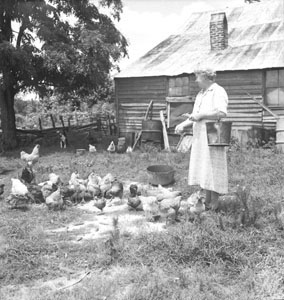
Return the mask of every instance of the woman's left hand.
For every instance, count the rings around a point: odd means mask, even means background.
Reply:
[[[202,115],[197,113],[195,114],[191,114],[190,119],[191,120],[196,122],[201,120],[202,119]]]

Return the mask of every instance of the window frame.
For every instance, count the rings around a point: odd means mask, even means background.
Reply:
[[[282,104],[280,102],[280,95],[284,93],[284,68],[279,68],[277,69],[269,69],[265,70],[264,75],[264,84],[263,82],[264,88],[264,97],[265,103],[268,107],[275,108],[284,108],[284,99],[283,97]],[[271,90],[272,92],[273,88],[275,90],[277,90],[277,104],[270,104],[268,100],[268,91]],[[274,84],[277,86],[272,86],[274,85],[270,82],[272,81],[268,81],[268,76],[269,72],[277,72],[277,84]],[[283,80],[280,79],[282,79],[283,77]]]

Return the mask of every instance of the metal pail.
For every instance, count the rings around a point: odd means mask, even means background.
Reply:
[[[214,122],[206,122],[207,135],[208,141],[208,145],[211,146],[229,146],[231,137],[231,132],[232,122],[226,121],[216,121]]]

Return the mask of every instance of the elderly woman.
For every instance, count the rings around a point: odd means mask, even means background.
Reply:
[[[208,146],[206,126],[206,122],[212,120],[216,120],[226,116],[228,103],[228,97],[226,92],[223,87],[215,83],[216,72],[210,69],[195,71],[196,81],[201,89],[196,98],[192,114],[184,114],[189,118],[175,127],[177,133],[182,133],[186,126],[193,126],[193,138],[189,168],[189,185],[198,185],[206,191],[206,205],[213,209],[217,208],[218,198],[219,194],[224,194],[228,192],[228,183],[227,160],[225,147],[220,147]]]

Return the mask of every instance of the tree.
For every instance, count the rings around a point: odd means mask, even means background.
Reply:
[[[114,19],[119,21],[122,10],[121,0],[97,0],[98,4],[94,4],[96,0],[40,0],[36,1],[18,0],[1,0],[0,5],[0,101],[3,147],[6,151],[17,146],[14,106],[14,97],[19,91],[36,90],[42,95],[55,90],[60,93],[75,93],[79,95],[85,95],[93,91],[99,90],[109,79],[109,73],[111,69],[117,67],[117,61],[123,56],[127,55],[127,41],[114,25]],[[71,15],[74,19],[73,24],[67,21]],[[101,8],[109,13],[101,13]],[[14,24],[18,25],[18,30],[14,29]]]

